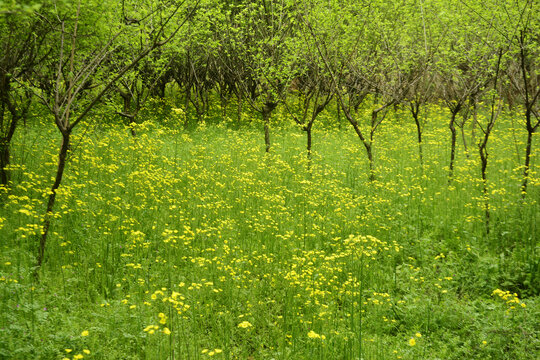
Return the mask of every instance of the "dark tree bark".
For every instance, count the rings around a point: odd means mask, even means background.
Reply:
[[[535,128],[531,127],[532,126],[527,126],[527,140],[525,152],[525,160],[524,167],[523,180],[521,185],[521,189],[523,197],[524,197],[527,191],[528,182],[530,169],[532,146],[533,135],[535,132]]]
[[[418,102],[412,101],[408,104],[410,104],[410,110],[414,120],[416,127],[417,137],[418,149],[420,165],[423,166],[423,157],[422,134],[422,124],[421,124],[419,116],[420,112],[420,103]]]
[[[8,130],[5,136],[0,139],[0,184],[4,185],[8,185],[10,178],[10,173],[6,168],[10,163],[10,144],[18,124],[19,118],[17,114],[12,115],[11,122]]]
[[[451,149],[449,167],[449,180],[450,182],[454,174],[454,167],[456,151],[457,133],[455,126],[456,117],[461,108],[461,103],[457,103],[457,104],[450,106],[451,115],[451,119],[449,123],[449,127],[451,134]]]
[[[270,123],[269,125],[271,114],[276,107],[277,107],[277,103],[273,101],[269,97],[267,101],[264,105],[262,109],[262,114],[264,125],[265,147],[265,151],[268,153],[270,150],[271,145],[270,138]]]
[[[41,234],[37,259],[37,265],[39,268],[42,264],[44,257],[47,239],[53,214],[53,211],[56,199],[57,191],[62,181],[66,163],[70,142],[71,129],[62,133],[62,142],[58,156],[58,161],[56,174],[54,183],[52,185],[48,200]]]

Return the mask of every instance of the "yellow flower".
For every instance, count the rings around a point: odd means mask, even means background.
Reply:
[[[319,339],[324,340],[326,338],[325,335],[320,335],[315,332],[312,330],[308,333],[308,337],[314,339]]]
[[[159,322],[162,324],[166,324],[167,320],[167,316],[163,313],[159,313],[158,315],[160,318]]]
[[[419,338],[422,337],[422,334],[418,332],[414,335]]]
[[[81,332],[81,336],[85,337],[89,335],[89,331],[87,330],[85,330]]]
[[[73,350],[71,349],[65,349],[66,354],[67,353],[69,353]]]
[[[251,323],[247,321],[244,321],[238,324],[239,329],[240,328],[247,328],[252,326],[252,324]]]
[[[90,350],[86,349],[84,349],[83,352],[88,355],[91,353]]]
[[[171,333],[171,332],[166,326],[163,330],[163,333],[167,335],[170,335]]]
[[[416,345],[416,341],[415,338],[410,338],[408,342],[409,346],[414,346]]]

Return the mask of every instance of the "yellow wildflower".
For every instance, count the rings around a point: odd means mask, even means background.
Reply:
[[[308,337],[314,339],[320,339],[324,340],[326,338],[325,335],[320,335],[315,332],[312,330],[308,333]]]

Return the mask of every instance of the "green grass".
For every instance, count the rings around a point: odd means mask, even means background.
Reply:
[[[0,359],[74,359],[78,353],[88,359],[234,359],[535,359],[539,349],[539,277],[538,238],[540,179],[537,175],[539,150],[535,150],[529,192],[522,202],[520,192],[521,168],[524,131],[517,127],[515,144],[509,115],[503,116],[490,142],[489,188],[492,219],[490,236],[485,235],[482,187],[477,153],[468,128],[469,159],[460,143],[454,180],[448,184],[449,135],[444,111],[433,108],[425,131],[424,166],[419,165],[414,128],[406,113],[398,113],[383,124],[375,138],[376,181],[369,183],[367,159],[360,141],[344,123],[342,130],[316,124],[312,160],[306,159],[304,135],[298,129],[282,126],[285,115],[277,115],[272,133],[273,149],[265,155],[262,131],[257,121],[250,127],[207,125],[185,132],[148,121],[138,127],[135,139],[123,126],[94,125],[77,133],[60,193],[39,283],[31,276],[45,200],[54,172],[59,138],[51,124],[21,128],[13,148],[12,187],[3,191],[0,213]],[[492,293],[498,288],[511,293]]]

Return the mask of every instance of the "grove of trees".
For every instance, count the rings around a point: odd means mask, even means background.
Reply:
[[[58,150],[58,166],[47,202],[37,258],[38,266],[42,262],[49,226],[53,215],[56,191],[61,184],[72,132],[79,124],[98,120],[91,115],[101,107],[132,126],[140,122],[139,113],[150,98],[170,98],[177,106],[197,114],[191,121],[201,121],[216,103],[211,100],[218,97],[224,119],[236,116],[241,123],[243,111],[252,110],[263,120],[265,151],[272,151],[270,120],[278,106],[285,109],[306,135],[306,147],[309,154],[315,141],[311,132],[319,114],[332,106],[344,115],[365,151],[370,171],[365,180],[375,179],[377,132],[389,120],[389,112],[396,108],[409,109],[411,126],[418,135],[419,162],[423,162],[422,133],[426,119],[422,114],[428,104],[437,103],[448,108],[449,181],[452,181],[457,143],[467,124],[476,129],[475,142],[468,147],[476,150],[481,162],[480,174],[487,194],[488,143],[499,114],[505,106],[515,110],[528,134],[522,160],[521,192],[526,197],[535,134],[540,126],[540,8],[537,0],[498,0],[472,1],[412,0],[394,1],[372,0],[349,1],[337,0],[192,0],[52,1],[27,0],[0,4],[0,184],[10,186],[10,143],[17,129],[29,121],[29,110],[33,107],[52,119],[62,140]],[[486,231],[489,232],[489,207],[486,202]],[[479,110],[489,115],[480,119]]]

